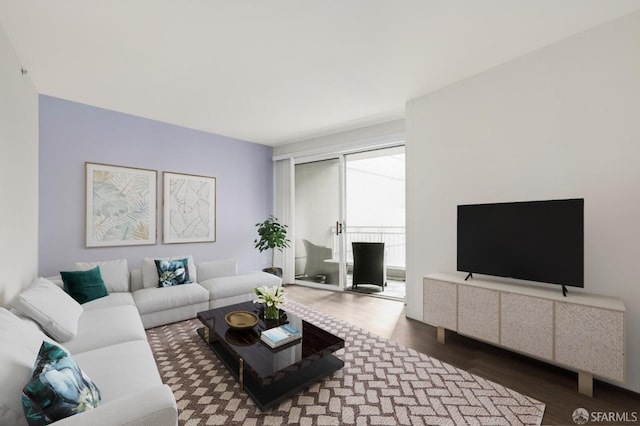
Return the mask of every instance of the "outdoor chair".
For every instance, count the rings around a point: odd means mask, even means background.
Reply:
[[[357,288],[358,285],[365,284],[380,285],[383,289],[387,285],[385,259],[385,244],[381,242],[352,242],[353,258],[353,288]]]
[[[308,280],[328,284],[338,284],[339,280],[339,266],[337,262],[332,262],[332,248],[316,245],[305,239],[302,239],[306,252],[306,261],[304,271],[305,279]]]

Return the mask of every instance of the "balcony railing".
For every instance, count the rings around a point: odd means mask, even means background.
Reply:
[[[404,269],[406,265],[406,240],[405,227],[394,227],[386,226],[376,227],[354,226],[348,226],[346,229],[346,257],[347,263],[353,263],[352,247],[351,242],[385,242],[385,254],[387,266],[400,268]],[[333,253],[338,253],[338,239],[333,237]]]

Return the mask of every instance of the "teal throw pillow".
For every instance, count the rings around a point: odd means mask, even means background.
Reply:
[[[65,291],[75,299],[78,303],[82,304],[108,295],[109,294],[101,275],[99,266],[96,266],[95,268],[83,271],[77,271],[61,272],[63,282]]]
[[[44,341],[37,356],[31,378],[22,391],[22,403],[25,415],[30,426],[38,426],[45,425],[76,414],[98,407],[101,400],[101,394],[96,385],[86,376],[67,352],[57,345]]]
[[[166,260],[154,259],[159,277],[159,287],[165,287],[174,286],[182,284],[187,284],[191,283],[188,270],[188,258],[182,259]]]

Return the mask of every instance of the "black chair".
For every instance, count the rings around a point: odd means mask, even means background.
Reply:
[[[386,281],[385,250],[384,243],[374,242],[352,242],[353,258],[353,288],[357,288],[358,284],[367,284],[378,285],[383,288],[387,285]]]

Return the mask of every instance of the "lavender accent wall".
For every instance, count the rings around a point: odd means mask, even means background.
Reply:
[[[268,266],[269,260],[252,247],[256,233],[254,225],[273,211],[272,147],[239,140],[46,96],[39,95],[39,274],[45,277],[74,266],[75,261],[93,261],[126,258],[130,268],[140,267],[142,258],[192,254],[196,261],[236,258],[240,272],[258,269]],[[156,245],[98,248],[85,248],[85,161],[158,170],[158,195],[157,217],[158,237]],[[217,241],[213,243],[181,244],[162,244],[162,171],[210,176],[217,178]]]

